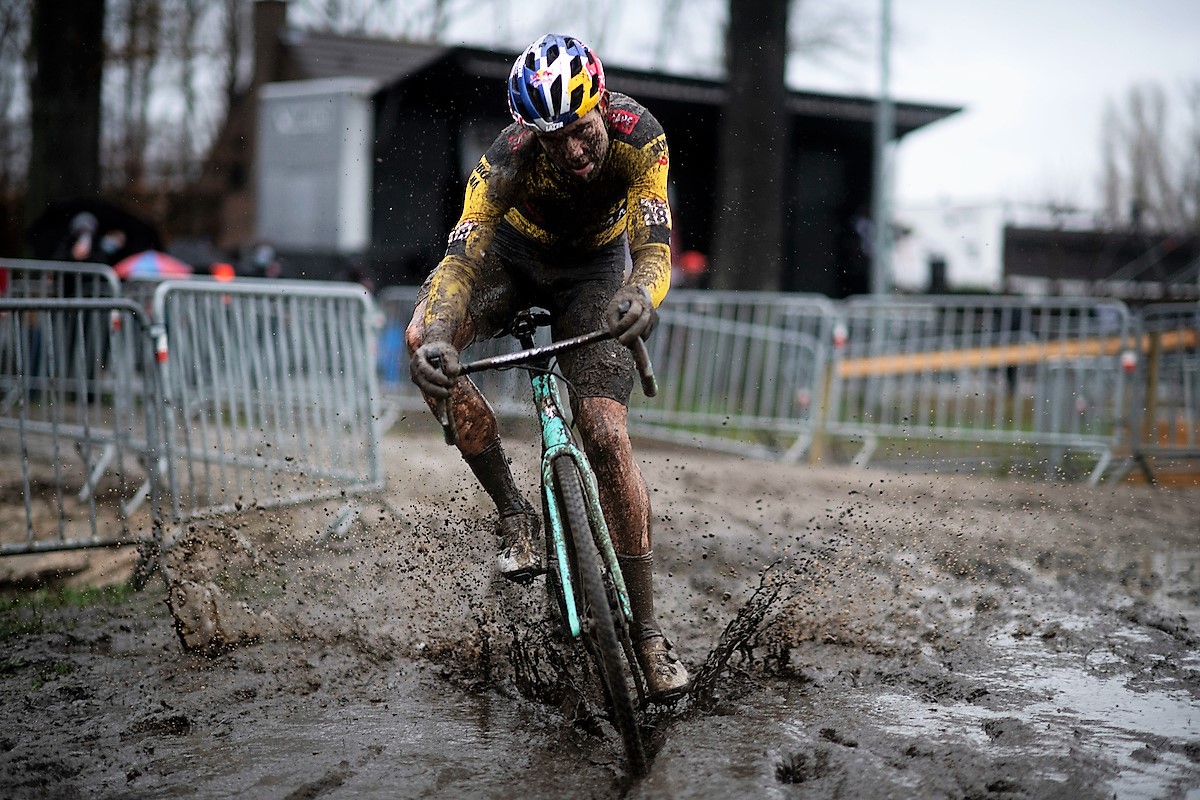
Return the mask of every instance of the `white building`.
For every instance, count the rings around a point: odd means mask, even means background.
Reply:
[[[898,208],[894,216],[898,229],[895,237],[893,257],[893,280],[897,290],[906,292],[949,291],[1004,291],[1004,235],[1006,226],[1024,226],[1086,231],[1094,226],[1094,220],[1088,214],[1055,212],[1044,208],[1000,202],[966,203],[954,204],[947,202],[933,205]]]

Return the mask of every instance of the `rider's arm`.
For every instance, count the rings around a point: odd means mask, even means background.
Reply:
[[[661,133],[641,149],[639,171],[631,181],[628,196],[628,238],[633,264],[628,284],[645,286],[655,307],[661,304],[669,289],[671,272],[670,248],[671,218],[667,194],[667,181],[669,157],[665,135]]]
[[[462,214],[449,235],[445,255],[431,276],[430,290],[425,313],[425,340],[451,341],[466,317],[468,305],[484,254],[490,247],[497,225],[509,204],[502,197],[506,181],[496,175],[489,160],[490,151],[481,158],[468,179]]]

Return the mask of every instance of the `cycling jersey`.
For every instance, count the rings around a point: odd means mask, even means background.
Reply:
[[[463,213],[448,237],[446,254],[432,275],[425,319],[427,328],[436,326],[443,332],[456,330],[464,317],[485,255],[490,250],[500,220],[549,253],[601,249],[627,235],[633,266],[628,282],[646,287],[656,307],[668,292],[670,277],[670,211],[667,198],[668,150],[662,126],[644,107],[626,95],[611,92],[605,120],[610,144],[605,160],[593,179],[584,184],[560,171],[547,156],[533,132],[515,123],[502,130],[468,177]]]

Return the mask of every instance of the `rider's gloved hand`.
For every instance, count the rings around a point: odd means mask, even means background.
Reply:
[[[433,341],[424,344],[416,350],[410,362],[410,371],[412,379],[424,394],[437,399],[445,399],[449,397],[451,388],[459,374],[459,361],[457,349],[449,342],[441,341]]]
[[[639,337],[644,340],[648,338],[657,322],[657,313],[646,288],[639,285],[627,285],[620,288],[614,295],[607,309],[606,318],[611,333],[624,346],[632,346]]]

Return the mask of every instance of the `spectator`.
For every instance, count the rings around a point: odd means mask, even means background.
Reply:
[[[252,269],[251,274],[267,278],[276,279],[282,277],[283,271],[281,261],[274,247],[267,242],[259,242],[254,247],[252,253]]]

